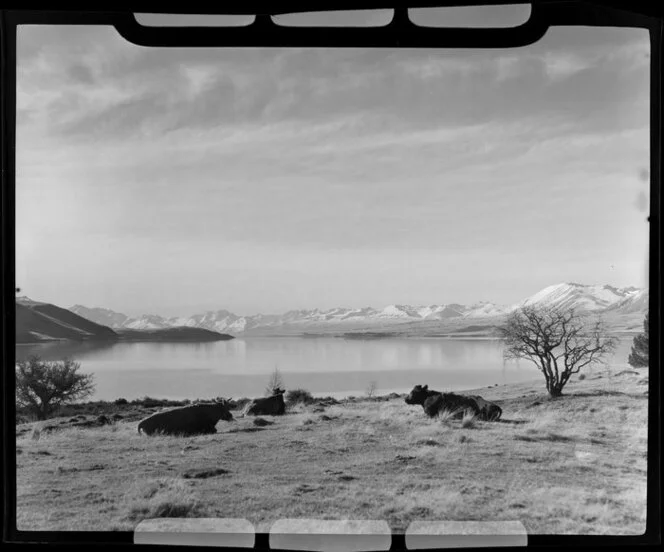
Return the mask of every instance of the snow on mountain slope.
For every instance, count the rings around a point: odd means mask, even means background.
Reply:
[[[417,313],[416,309],[409,307],[405,305],[389,305],[383,309],[376,314],[376,318],[401,319],[415,319],[420,318]]]
[[[606,309],[619,302],[629,298],[639,292],[638,288],[631,287],[625,288],[617,288],[607,285],[586,285],[575,283],[563,283],[547,287],[518,304],[517,306],[529,306],[565,308],[573,307],[580,311],[597,311]]]
[[[507,307],[500,306],[490,302],[482,302],[470,307],[464,314],[465,317],[482,317],[501,316],[513,310]]]
[[[223,309],[187,316],[166,318],[156,315],[149,315],[133,318],[105,309],[87,309],[79,305],[70,310],[92,321],[119,329],[159,329],[180,326],[202,328],[222,333],[249,334],[253,332],[300,331],[333,329],[345,331],[349,327],[368,329],[392,327],[401,324],[431,323],[469,319],[500,318],[521,306],[528,305],[547,307],[573,307],[580,311],[609,311],[618,315],[645,312],[648,307],[648,291],[632,287],[618,288],[607,285],[585,285],[573,283],[563,283],[547,287],[517,304],[503,307],[490,302],[482,302],[467,306],[453,303],[440,305],[416,306],[393,304],[380,309],[370,307],[354,308],[338,307],[325,310],[317,309],[306,309],[292,310],[282,314],[240,316]]]
[[[123,326],[125,328],[139,330],[162,329],[174,326],[169,323],[167,319],[157,315],[143,315],[141,317],[127,321]]]
[[[42,302],[35,301],[26,296],[20,296],[15,298],[17,303],[27,307],[31,307],[33,306],[46,304]]]
[[[425,320],[439,320],[463,316],[464,308],[462,305],[454,304],[449,305],[434,305],[423,307],[418,309],[418,315]]]
[[[614,312],[620,314],[645,313],[649,308],[649,291],[644,289],[631,294],[610,306],[607,310],[607,312]]]

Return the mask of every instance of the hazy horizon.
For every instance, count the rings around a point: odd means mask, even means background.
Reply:
[[[595,28],[553,28],[536,45],[506,50],[283,49],[150,49],[127,44],[112,28],[29,26],[18,28],[17,71],[16,257],[18,294],[64,306],[104,307],[127,314],[185,315],[222,308],[241,315],[319,308],[490,302],[511,305],[550,285],[565,282],[647,288],[649,185],[649,40],[646,30]]]

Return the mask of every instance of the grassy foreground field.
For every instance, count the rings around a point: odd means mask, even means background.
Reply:
[[[298,406],[283,417],[263,417],[272,425],[256,426],[253,417],[237,418],[236,422],[219,422],[216,435],[182,438],[138,435],[136,421],[122,420],[102,428],[73,428],[32,433],[33,423],[17,426],[17,521],[19,530],[133,530],[141,520],[156,517],[212,517],[247,518],[259,532],[268,532],[273,522],[281,518],[303,518],[387,520],[393,531],[403,532],[412,520],[520,520],[530,534],[643,534],[646,520],[647,416],[647,372],[623,371],[612,375],[607,371],[567,384],[565,396],[553,401],[545,399],[543,381],[473,390],[504,408],[501,423],[428,420],[419,406],[407,406],[402,399],[351,402],[327,407]]]

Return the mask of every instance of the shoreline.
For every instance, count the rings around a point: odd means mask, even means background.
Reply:
[[[59,343],[72,344],[78,343],[83,344],[93,343],[98,344],[153,343],[173,344],[186,343],[213,343],[221,341],[263,339],[304,339],[308,340],[323,339],[338,339],[356,341],[374,341],[431,339],[467,341],[481,340],[486,341],[498,341],[502,339],[495,335],[478,333],[470,336],[465,332],[451,332],[436,334],[397,332],[382,332],[366,331],[368,332],[322,333],[309,332],[280,334],[247,334],[243,333],[233,334],[217,333],[224,337],[208,339],[158,339],[152,338],[148,335],[132,338],[119,334],[117,339],[97,339],[75,340],[64,338],[51,338],[27,342],[16,342],[15,347],[21,347]],[[641,329],[623,329],[607,331],[607,335],[623,338],[631,338],[642,333]]]
[[[98,416],[129,415],[125,420],[138,419],[149,411],[156,412],[160,410],[180,407],[199,402],[214,402],[214,397],[183,399],[168,397],[146,397],[127,400],[121,397],[110,400],[94,400],[63,406],[57,413],[43,420],[29,420],[30,416],[24,412],[16,411],[16,425],[31,424],[48,424],[49,420],[55,420],[80,415]],[[348,404],[365,404],[392,401],[398,399],[402,400],[411,391],[412,386],[408,389],[399,388],[382,389],[374,395],[367,395],[366,390],[312,393],[313,399],[302,407],[313,406],[333,399],[338,405]],[[516,399],[525,391],[536,394],[547,395],[543,378],[534,378],[525,381],[459,389],[451,391],[457,394],[466,395],[479,395],[488,400],[507,400]],[[258,397],[233,397],[234,401],[242,402]],[[291,409],[300,407],[301,403],[295,403],[286,407]],[[137,412],[142,415],[136,417]],[[233,413],[238,409],[232,409]]]

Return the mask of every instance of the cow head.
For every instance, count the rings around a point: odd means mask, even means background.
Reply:
[[[217,399],[215,402],[218,409],[219,416],[221,420],[228,421],[233,421],[234,419],[229,409],[230,404],[231,400],[221,399]]]
[[[405,399],[406,404],[418,404],[423,405],[425,400],[428,396],[428,384],[423,386],[421,385],[416,385],[410,393]]]
[[[285,390],[278,387],[275,387],[273,390],[273,395],[283,395],[285,392]]]

